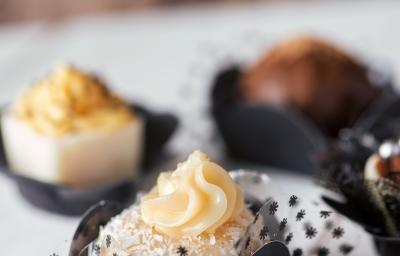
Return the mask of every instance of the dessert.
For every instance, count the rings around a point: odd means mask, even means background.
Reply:
[[[388,141],[380,146],[378,153],[371,155],[367,161],[365,168],[365,178],[368,180],[376,181],[383,177],[392,181],[400,186],[400,145],[397,143]]]
[[[283,42],[277,45],[270,50],[254,65],[245,70],[240,83],[243,100],[253,104],[269,104],[277,107],[290,108],[303,114],[307,117],[328,136],[336,136],[340,128],[351,127],[362,113],[379,93],[378,89],[374,87],[368,78],[367,69],[360,64],[347,53],[325,41],[311,37],[301,36]]]
[[[384,217],[385,223],[385,228],[387,233],[393,236],[400,236],[400,146],[398,142],[392,141],[387,141],[381,145],[378,152],[370,156],[366,163],[364,173],[367,186],[371,195],[372,200],[377,208],[379,209]]]
[[[45,78],[39,81],[29,88],[7,109],[1,115],[1,126],[7,161],[12,170],[22,175],[46,182],[76,186],[88,186],[117,180],[134,175],[139,163],[141,154],[143,126],[141,118],[135,114],[127,103],[112,93],[95,77],[69,66],[62,66]]]
[[[185,162],[179,164],[176,170],[162,173],[159,175],[156,186],[147,194],[142,197],[140,202],[134,204],[115,217],[101,229],[100,234],[95,243],[93,255],[200,255],[239,255],[238,249],[236,245],[254,219],[253,213],[245,206],[242,192],[229,175],[222,167],[210,161],[205,154],[199,151],[194,151]],[[256,249],[256,244],[248,246]]]

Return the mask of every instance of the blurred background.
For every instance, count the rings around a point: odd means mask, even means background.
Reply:
[[[252,0],[248,1],[242,0],[166,0],[89,0],[85,1],[73,0],[69,1],[65,0],[55,2],[51,0],[31,0],[27,1],[23,0],[2,0],[0,4],[0,21],[6,23],[19,21],[40,20],[58,20],[69,17],[89,14],[109,12],[117,12],[133,10],[137,11],[154,8],[165,7],[173,8],[175,7],[187,5],[202,5],[211,3],[216,4],[244,4],[247,2],[254,2],[260,0]],[[264,1],[267,2],[281,2],[274,0]]]

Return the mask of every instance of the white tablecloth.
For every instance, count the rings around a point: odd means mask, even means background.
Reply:
[[[129,13],[81,18],[63,22],[43,22],[15,25],[0,28],[0,103],[7,103],[27,84],[48,72],[55,64],[67,62],[99,73],[120,93],[155,109],[173,111],[181,118],[181,129],[168,146],[175,154],[182,155],[196,148],[202,148],[215,158],[219,158],[220,146],[210,139],[211,123],[206,116],[208,86],[214,70],[230,61],[249,61],[263,48],[275,40],[294,33],[311,33],[326,37],[354,51],[362,57],[388,67],[395,74],[400,74],[400,36],[398,32],[400,21],[400,2],[378,1],[326,1],[306,3],[267,4],[257,4],[216,8],[202,7],[190,7],[141,13]],[[21,198],[14,183],[0,174],[0,188],[2,204],[0,208],[0,244],[4,255],[66,255],[72,235],[79,219],[56,215],[34,208]],[[276,182],[293,191],[312,197],[317,195],[320,191],[309,178],[271,170],[270,174]],[[354,255],[375,255],[367,235],[359,240],[358,250]]]

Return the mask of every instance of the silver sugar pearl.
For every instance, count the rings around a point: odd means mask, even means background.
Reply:
[[[388,159],[396,155],[400,155],[400,146],[397,142],[391,140],[383,142],[379,148],[379,156],[383,158],[384,159]]]

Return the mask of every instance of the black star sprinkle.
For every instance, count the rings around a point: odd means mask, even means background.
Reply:
[[[324,247],[320,247],[317,251],[317,255],[320,256],[328,256],[330,252],[328,248]]]
[[[289,206],[292,207],[296,206],[298,202],[298,197],[294,195],[293,194],[290,198],[289,202]]]
[[[117,253],[113,253],[113,256],[118,256]]]
[[[305,236],[306,234],[306,238],[310,239],[315,237],[317,233],[317,231],[314,227],[310,226],[306,229]]]
[[[188,254],[188,252],[186,248],[182,246],[179,246],[177,249],[176,253],[180,256],[187,256]]]
[[[262,229],[261,229],[259,234],[260,240],[265,240],[268,235],[269,230],[267,226],[265,224],[265,227],[264,225]]]
[[[332,233],[332,237],[336,239],[338,239],[342,237],[344,233],[344,229],[340,227],[336,227],[338,228],[333,229]]]
[[[342,244],[339,248],[339,250],[343,255],[347,255],[351,253],[354,248],[353,246],[346,244]]]
[[[288,244],[292,241],[293,235],[293,233],[291,232],[286,236],[285,241],[285,243]]]
[[[328,219],[326,218],[330,217],[331,212],[329,211],[320,211],[320,217],[324,219]]]
[[[109,248],[111,244],[111,235],[108,234],[106,237],[106,244],[107,248]]]
[[[296,221],[300,221],[304,218],[306,213],[304,209],[302,209],[297,213],[296,217]]]
[[[285,218],[280,222],[279,226],[279,230],[282,231],[286,228],[287,224],[287,218]]]
[[[275,201],[273,201],[269,207],[269,214],[271,215],[275,215],[275,213],[276,213],[279,206],[277,202]]]
[[[302,256],[303,254],[303,253],[302,249],[298,248],[294,250],[292,254],[292,256]]]

